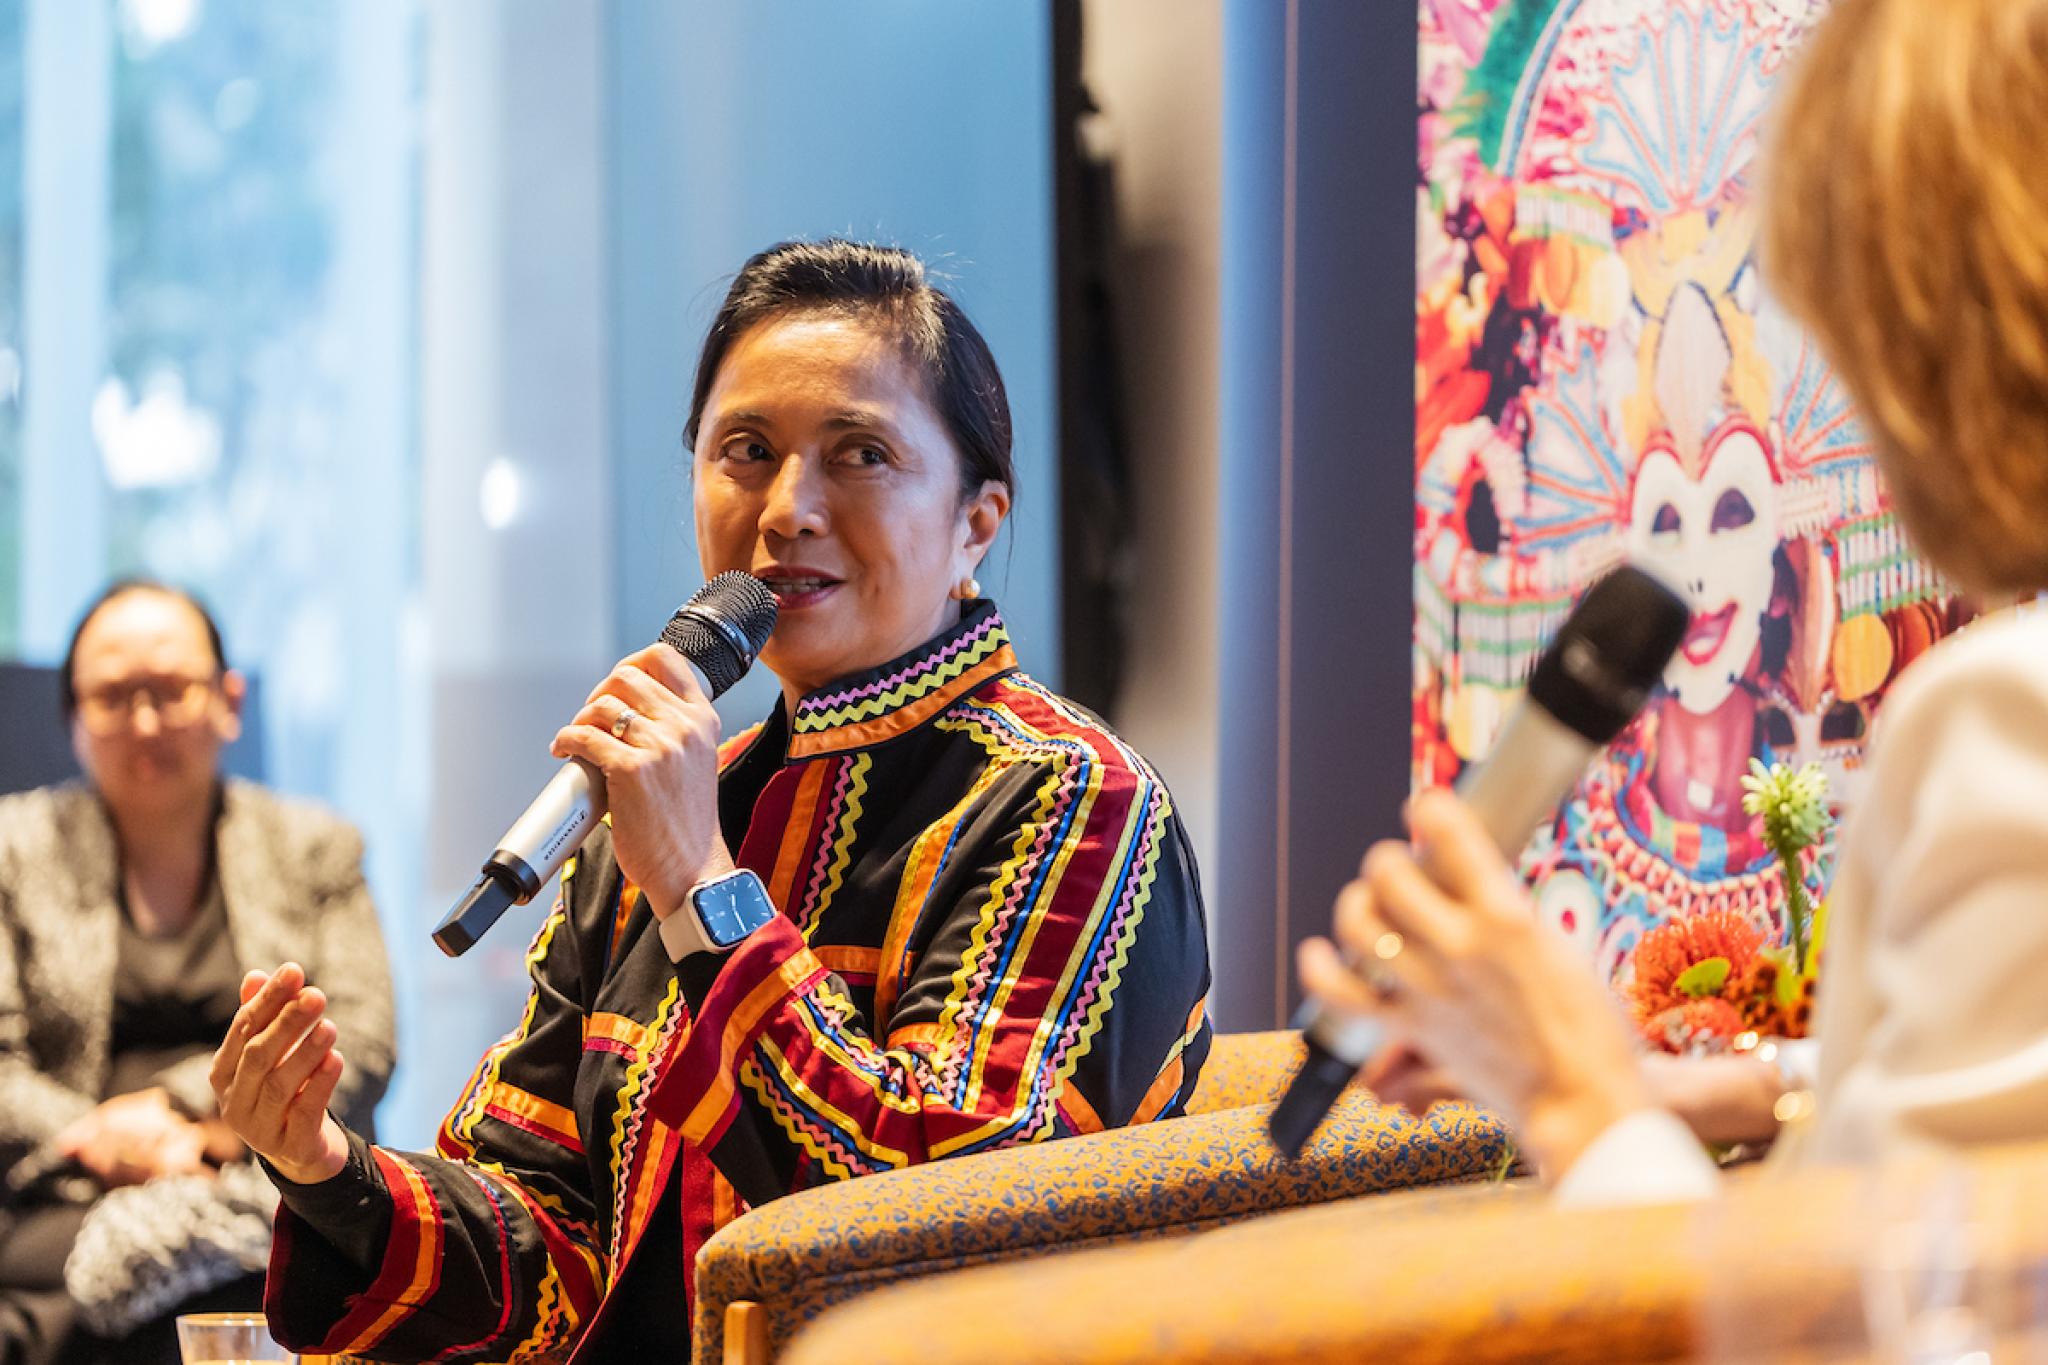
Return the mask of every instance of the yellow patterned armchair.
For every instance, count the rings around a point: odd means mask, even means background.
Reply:
[[[1384,1360],[1425,1365],[1541,1360],[1556,1365],[1617,1361],[1842,1362],[1887,1358],[1900,1344],[1869,1319],[1924,1294],[1922,1323],[1953,1328],[1959,1303],[1973,1316],[1962,1325],[1987,1333],[1990,1360],[2048,1358],[2048,1146],[1984,1153],[1951,1170],[1756,1172],[1728,1182],[1716,1200],[1695,1205],[1559,1211],[1533,1186],[1426,1191],[1289,1212],[1167,1244],[1119,1248],[949,1275],[880,1293],[827,1315],[793,1344],[786,1365],[972,1362],[976,1365],[1295,1365]]]
[[[1186,1116],[1137,1127],[949,1160],[806,1191],[752,1211],[721,1231],[699,1254],[694,1358],[701,1364],[770,1361],[802,1327],[825,1309],[885,1286],[947,1270],[1191,1233],[1265,1213],[1376,1192],[1489,1176],[1509,1158],[1506,1132],[1494,1119],[1469,1108],[1441,1109],[1425,1121],[1379,1106],[1361,1090],[1348,1096],[1298,1164],[1283,1162],[1264,1139],[1265,1111],[1299,1062],[1298,1034],[1277,1032],[1218,1037]]]

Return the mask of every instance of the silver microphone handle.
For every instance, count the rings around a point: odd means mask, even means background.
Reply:
[[[560,872],[561,867],[595,828],[607,808],[602,774],[582,759],[566,761],[501,839],[486,867],[501,867],[513,876],[519,891],[517,903],[524,904]]]
[[[525,904],[553,879],[599,823],[608,808],[603,776],[596,768],[579,758],[565,763],[502,838],[485,868],[507,874],[516,888],[515,904]],[[680,656],[706,697],[712,690],[703,671],[685,656]]]
[[[1454,789],[1459,799],[1470,809],[1504,857],[1513,863],[1578,782],[1599,746],[1562,723],[1543,707],[1525,700],[1515,706],[1486,758],[1465,773]],[[1420,850],[1423,867],[1428,870],[1429,850]]]
[[[1486,758],[1466,771],[1454,789],[1506,859],[1513,863],[1579,780],[1597,746],[1555,718],[1545,707],[1523,700],[1515,706]],[[1342,1015],[1320,1009],[1311,999],[1298,1012],[1295,1025],[1312,1034],[1314,1042],[1333,1056],[1361,1067],[1383,1047],[1386,1029],[1377,1017]],[[1420,865],[1435,878],[1429,848],[1418,850]]]

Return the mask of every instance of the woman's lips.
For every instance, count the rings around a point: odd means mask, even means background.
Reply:
[[[1696,666],[1705,664],[1720,650],[1728,637],[1738,609],[1737,604],[1732,602],[1711,615],[1696,615],[1683,644],[1682,651],[1688,662]]]
[[[828,577],[811,575],[766,577],[762,580],[776,599],[779,611],[784,612],[803,610],[818,605],[831,595],[840,585],[840,581]]]

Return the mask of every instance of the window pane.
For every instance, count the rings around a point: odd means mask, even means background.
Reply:
[[[20,616],[21,455],[20,386],[22,370],[22,299],[24,54],[23,0],[0,0],[0,657],[10,656],[17,647]]]
[[[350,141],[365,124],[362,24],[344,0],[122,0],[114,26],[105,375],[92,399],[92,428],[106,482],[106,561],[111,573],[145,572],[195,587],[219,613],[235,661],[262,674],[266,778],[286,788],[353,805],[342,770],[351,745],[371,744],[390,724],[359,683],[364,674],[389,679],[396,639],[350,639],[350,612],[369,593],[389,598],[389,578],[367,586],[358,575],[367,562],[412,564],[412,508],[383,506],[374,526],[346,513],[352,493],[412,460],[412,451],[348,449],[365,409],[409,411],[410,396],[372,359],[411,352],[411,334],[363,337],[355,304],[366,228],[359,211],[362,169]],[[377,604],[392,619],[401,604]]]
[[[109,489],[107,560],[113,572],[151,571],[198,587],[225,617],[231,641],[273,639],[305,579],[317,569],[319,492],[338,474],[331,437],[346,378],[334,363],[324,305],[334,258],[332,205],[319,173],[334,111],[335,5],[132,1],[120,7],[114,70],[108,283],[108,374],[93,399],[93,427]]]

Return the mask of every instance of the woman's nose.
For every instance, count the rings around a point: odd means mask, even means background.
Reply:
[[[800,455],[790,455],[781,461],[760,518],[760,530],[791,540],[807,535],[816,536],[825,533],[828,523],[824,490],[811,461]]]

